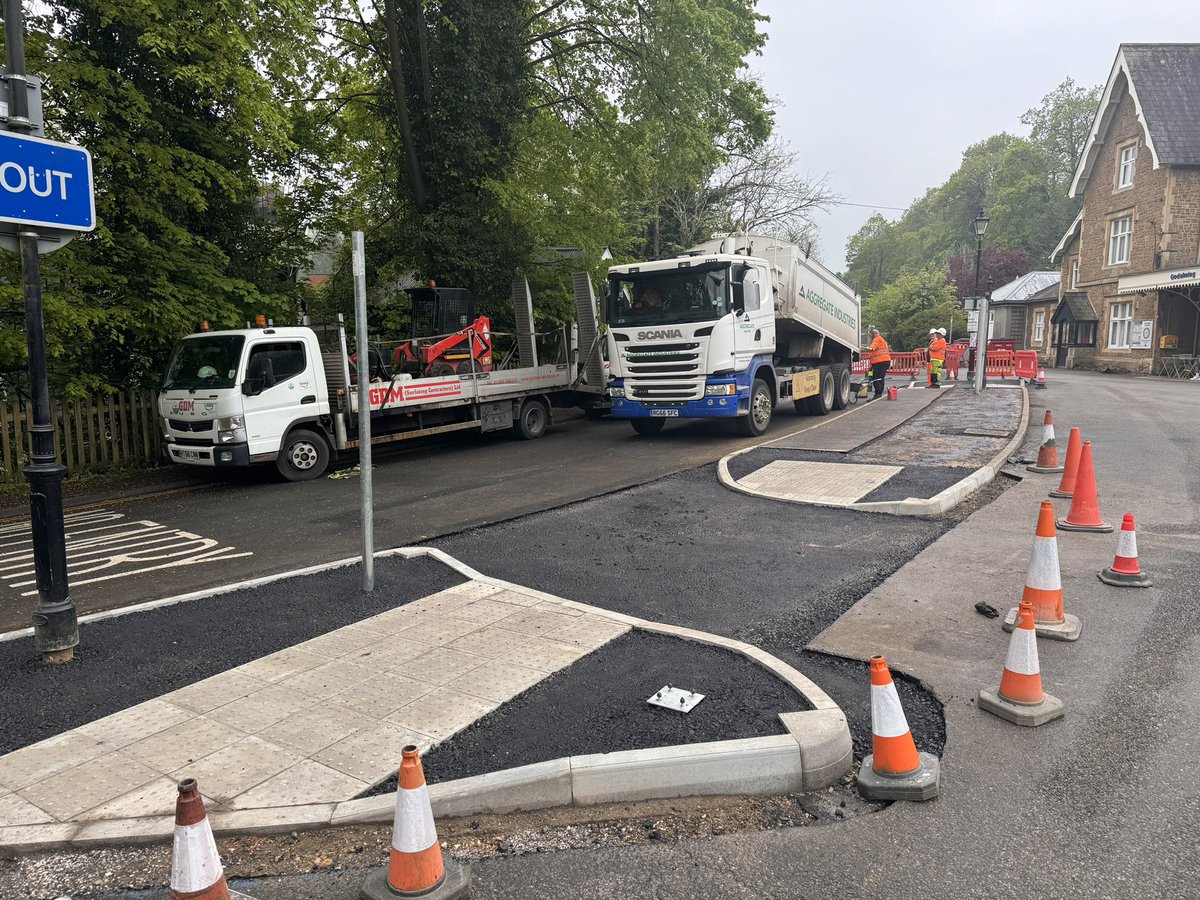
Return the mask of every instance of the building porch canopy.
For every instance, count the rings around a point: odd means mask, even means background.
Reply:
[[[1178,289],[1200,285],[1200,266],[1195,265],[1188,267],[1157,271],[1143,274],[1126,276],[1119,279],[1117,293],[1122,294],[1139,293],[1164,289]]]

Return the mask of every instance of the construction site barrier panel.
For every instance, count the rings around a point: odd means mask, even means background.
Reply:
[[[960,367],[964,353],[964,348],[958,347],[949,347],[946,349],[945,368],[944,366],[947,379],[955,381],[958,377],[958,371]]]
[[[1037,377],[1038,363],[1038,357],[1036,351],[1028,350],[1024,350],[1015,352],[1014,363],[1015,373],[1018,378],[1033,379]]]
[[[985,374],[988,376],[1004,378],[1014,376],[1014,352],[1009,350],[994,350],[988,349],[986,357],[986,367]]]

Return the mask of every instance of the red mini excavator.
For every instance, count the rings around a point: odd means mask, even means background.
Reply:
[[[433,377],[476,372],[490,372],[492,368],[492,347],[490,321],[486,316],[475,316],[472,295],[468,289],[431,287],[406,289],[412,300],[412,324],[414,337],[394,348],[392,361],[394,370],[418,377]]]

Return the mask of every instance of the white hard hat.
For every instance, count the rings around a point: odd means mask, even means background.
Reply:
[[[928,333],[932,334],[939,333],[939,329],[935,328],[931,328]]]
[[[947,329],[943,327],[944,328],[939,328],[937,329],[938,333],[939,333],[944,336],[947,334]]]

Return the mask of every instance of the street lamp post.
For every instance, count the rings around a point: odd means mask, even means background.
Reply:
[[[979,286],[981,270],[981,258],[983,238],[990,220],[981,207],[973,222],[973,226],[977,239],[974,294],[978,302],[978,313],[976,337],[976,348],[974,382],[974,391],[979,394],[985,385],[986,352],[989,314],[989,302],[979,296]]]

